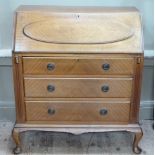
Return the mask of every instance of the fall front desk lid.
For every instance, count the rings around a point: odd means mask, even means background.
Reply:
[[[84,53],[90,52],[91,53],[99,53],[122,52],[127,53],[129,52],[134,53],[138,53],[143,51],[142,46],[142,34],[140,16],[137,10],[133,8],[115,8],[93,7],[75,7],[77,8],[69,7],[47,7],[31,6],[26,6],[18,8],[16,15],[15,38],[15,42],[14,51],[17,52],[54,52],[71,53],[69,52],[79,53],[83,52]]]

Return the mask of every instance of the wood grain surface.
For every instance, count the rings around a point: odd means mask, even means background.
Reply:
[[[74,122],[74,121],[80,124],[80,122],[89,122],[91,125],[94,121],[95,122],[101,121],[102,123],[109,122],[128,122],[129,118],[129,116],[130,104],[128,103],[103,103],[98,101],[90,102],[85,101],[81,102],[75,102],[69,101],[71,102],[65,101],[66,102],[61,101],[53,102],[48,102],[44,101],[38,102],[34,102],[28,101],[30,102],[26,102],[26,107],[27,121],[56,121],[65,122],[65,121],[69,123],[70,121]],[[101,109],[105,109],[107,110],[107,114],[103,115],[100,114],[100,110],[103,110]],[[54,114],[50,114],[48,113],[48,109],[54,109],[55,113]]]
[[[74,18],[70,19],[69,23],[65,23],[63,20],[59,20],[55,21],[49,19],[47,20],[34,22],[30,23],[23,28],[23,31],[24,35],[34,40],[47,43],[66,44],[105,44],[118,42],[123,41],[130,38],[134,35],[134,31],[132,28],[125,24],[114,20],[109,19],[103,20],[98,21],[98,19],[92,20],[88,20],[86,24],[83,20],[79,20],[80,16],[79,14],[76,19]],[[63,36],[62,34],[63,31]]]
[[[60,57],[24,57],[23,60],[23,70],[25,75],[132,75],[134,71],[134,58],[132,57],[125,57],[127,58],[120,57],[116,57],[112,55],[111,54],[111,58],[107,58],[106,56],[100,57],[90,57],[86,56],[80,57],[81,56],[64,57],[58,56]],[[54,65],[54,69],[50,70],[47,68],[49,64]],[[103,68],[105,64],[109,64],[109,68],[110,69],[106,70]]]
[[[26,118],[25,111],[24,96],[24,90],[23,92],[24,88],[23,81],[24,80],[22,74],[23,70],[22,70],[23,68],[21,64],[22,64],[22,57],[21,57],[17,55],[13,54],[12,60],[13,68],[13,72],[14,88],[15,94],[16,110],[16,119],[17,123],[21,123],[25,122],[25,116]],[[18,64],[17,62],[18,60]]]
[[[15,46],[13,50],[16,52],[31,52],[66,53],[130,53],[142,53],[143,51],[142,36],[141,21],[139,13],[136,9],[132,8],[126,10],[119,8],[111,9],[113,8],[104,8],[103,6],[104,12],[101,7],[94,9],[91,7],[85,7],[86,11],[85,11],[79,7],[72,9],[67,10],[67,6],[61,9],[58,6],[58,9],[52,7],[47,9],[47,10],[43,8],[41,12],[39,7],[32,11],[27,11],[25,10],[16,12],[16,19]],[[53,40],[51,40],[51,36],[54,36]],[[38,21],[40,23],[38,27],[37,25]],[[24,30],[25,27],[26,33]]]
[[[132,78],[26,78],[24,79],[25,87],[25,96],[28,97],[70,97],[74,98],[79,97],[88,97],[92,98],[101,97],[131,97],[132,89]],[[55,90],[51,92],[48,91],[46,87],[51,86],[55,87]],[[102,89],[103,86],[108,86],[109,88],[108,92],[103,92]]]
[[[139,110],[140,104],[141,94],[142,78],[144,63],[144,55],[140,55],[142,56],[135,57],[135,61],[136,60],[135,62],[140,62],[139,63],[135,63],[135,72],[134,77],[133,88],[133,92],[131,100],[132,105],[131,103],[130,121],[131,123],[136,122],[140,121],[139,120]]]

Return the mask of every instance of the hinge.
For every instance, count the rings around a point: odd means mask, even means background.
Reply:
[[[19,61],[19,56],[15,56],[15,61],[18,65]]]
[[[141,62],[141,57],[137,57],[137,64],[140,64]]]

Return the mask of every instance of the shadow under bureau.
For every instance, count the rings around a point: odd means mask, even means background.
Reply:
[[[13,150],[16,154],[21,152],[20,133],[30,130],[37,130],[63,132],[69,132],[75,134],[79,134],[87,132],[98,132],[121,131],[126,131],[135,133],[135,137],[133,143],[133,151],[140,154],[141,150],[138,144],[143,135],[142,130],[138,122],[138,116],[140,100],[141,81],[141,77],[143,65],[143,43],[141,22],[139,13],[136,8],[121,8],[91,7],[78,7],[34,6],[22,6],[17,9],[15,19],[13,58],[14,81],[16,104],[16,123],[12,134],[17,147]]]

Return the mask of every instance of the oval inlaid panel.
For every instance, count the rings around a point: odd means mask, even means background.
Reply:
[[[26,36],[34,40],[50,43],[65,44],[101,44],[112,43],[125,40],[133,36],[134,32],[133,29],[123,23],[117,22],[118,21],[104,20],[87,20],[89,21],[79,20],[75,21],[75,18],[74,20],[64,21],[59,20],[57,21],[51,20],[34,22],[29,24],[24,27],[23,32]]]

